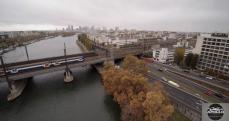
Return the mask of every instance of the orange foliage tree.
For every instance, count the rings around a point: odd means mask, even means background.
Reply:
[[[162,121],[170,116],[173,111],[173,108],[168,101],[163,92],[162,87],[158,84],[154,84],[153,88],[150,87],[152,86],[148,83],[147,78],[146,78],[139,72],[142,71],[148,70],[147,69],[143,62],[132,56],[127,56],[124,60],[122,67],[124,68],[119,69],[115,68],[112,64],[106,64],[102,72],[103,84],[105,89],[108,94],[113,96],[114,100],[115,101],[120,105],[121,109],[121,119],[124,121]]]

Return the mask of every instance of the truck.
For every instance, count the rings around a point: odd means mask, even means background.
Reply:
[[[171,81],[168,81],[168,83],[176,87],[180,87],[180,85],[175,82]]]

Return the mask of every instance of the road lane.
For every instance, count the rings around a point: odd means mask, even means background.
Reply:
[[[166,71],[162,72],[158,71],[159,68],[163,68],[155,64],[149,64],[150,69],[151,73],[155,73],[156,75],[157,76],[162,77],[166,77],[166,78],[175,82],[179,84],[181,87],[183,89],[194,94],[196,94],[200,95],[205,99],[211,102],[228,102],[228,100],[227,99],[223,99],[213,96],[208,96],[205,94],[203,93],[208,90],[209,90],[209,89],[193,82],[192,81],[185,78],[169,72],[164,72]]]

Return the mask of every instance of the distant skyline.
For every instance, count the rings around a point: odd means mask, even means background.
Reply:
[[[61,29],[67,25],[82,26],[92,26],[112,28],[117,27],[131,29],[143,30],[166,31],[202,32],[229,32],[229,13],[228,15],[229,7],[229,0],[130,0],[132,1],[126,0],[0,0],[1,15],[0,22],[0,31],[41,30],[55,30],[56,28]]]

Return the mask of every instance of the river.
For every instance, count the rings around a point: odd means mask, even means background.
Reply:
[[[114,102],[110,96],[107,96],[101,84],[101,79],[99,75],[95,70],[90,67],[84,67],[80,68],[72,69],[75,78],[73,82],[68,84],[63,82],[63,71],[49,73],[33,77],[33,79],[28,81],[28,83],[23,93],[20,97],[15,100],[11,102],[6,102],[6,97],[8,92],[7,85],[4,81],[0,83],[0,117],[1,121],[69,121],[120,121],[120,110],[118,105]],[[58,37],[52,38],[34,43],[27,46],[29,53],[30,59],[34,59],[48,57],[63,55],[63,44],[65,41],[67,48],[67,54],[81,53],[80,49],[75,42],[76,36],[66,37],[62,37]],[[8,63],[12,62],[19,61],[27,60],[24,47],[20,47],[10,52],[4,54],[4,61]]]

